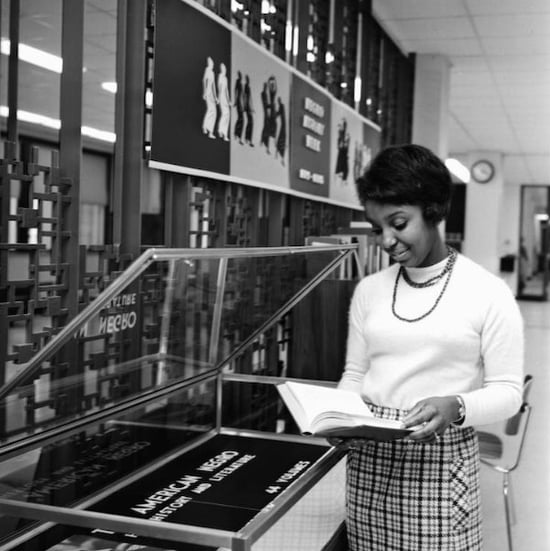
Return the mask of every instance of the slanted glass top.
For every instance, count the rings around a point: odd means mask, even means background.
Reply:
[[[70,523],[88,527],[92,525],[149,535],[161,528],[122,511],[123,522],[104,506],[104,499],[120,488],[146,492],[135,503],[149,503],[150,497],[144,485],[166,471],[166,484],[179,479],[182,458],[189,462],[188,469],[194,470],[194,449],[207,463],[225,452],[213,452],[208,446],[223,439],[222,417],[239,418],[238,406],[244,398],[251,407],[259,400],[277,406],[276,390],[270,385],[271,396],[243,386],[240,390],[222,381],[230,364],[235,372],[254,375],[255,354],[261,354],[261,340],[280,338],[281,322],[317,285],[332,279],[355,279],[360,272],[352,245],[264,249],[148,250],[11,378],[0,390],[0,540],[25,530],[35,518],[61,523],[70,515]],[[205,526],[192,526],[192,507],[186,507],[186,517],[170,520],[186,523],[182,526],[162,522],[162,537],[181,537],[226,546],[234,536],[231,530],[247,519],[236,518],[234,526],[207,527],[208,540],[204,540]],[[260,440],[243,439],[241,456],[232,458],[235,467],[247,458],[255,457],[248,468],[268,472],[259,462],[270,464],[275,451],[255,449]],[[287,465],[278,461],[273,476],[296,463],[313,465],[326,451],[307,444],[292,447],[302,455]],[[200,509],[211,498],[205,493],[202,501],[194,496],[218,488],[217,484],[198,479],[190,490],[194,505]],[[263,500],[250,509],[254,517],[263,506]],[[243,505],[238,501],[231,505],[237,512]],[[231,477],[230,484],[240,484],[238,477]],[[320,473],[312,469],[311,480]],[[256,485],[263,491],[263,479]]]
[[[145,403],[163,389],[172,390],[174,384],[191,383],[210,373],[215,374],[229,357],[249,342],[254,335],[323,279],[350,269],[355,246],[334,246],[239,249],[151,249],[145,253],[25,365],[17,366],[17,371],[0,390],[0,455],[15,444],[73,422],[85,423],[94,415],[101,421],[101,414],[138,399]]]

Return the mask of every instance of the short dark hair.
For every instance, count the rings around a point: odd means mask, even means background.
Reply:
[[[435,225],[445,219],[448,213],[452,194],[453,182],[449,171],[439,157],[426,147],[414,144],[390,146],[379,152],[367,167],[363,175],[358,178],[356,183],[360,201],[364,205],[367,200],[398,205],[415,205],[421,208],[425,220]]]

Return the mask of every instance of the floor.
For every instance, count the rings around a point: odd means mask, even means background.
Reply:
[[[519,301],[525,324],[525,372],[533,375],[533,384],[530,394],[530,401],[532,408],[525,444],[518,468],[512,474],[512,491],[516,521],[513,526],[513,551],[550,551],[550,433],[549,429],[550,411],[550,302],[541,302]],[[501,475],[487,467],[482,467],[482,494],[484,509],[485,551],[507,551],[507,544],[504,510],[501,487]]]
[[[529,278],[525,283],[522,293],[523,295],[527,295],[533,297],[541,297],[544,293],[544,287],[543,274],[539,273]]]

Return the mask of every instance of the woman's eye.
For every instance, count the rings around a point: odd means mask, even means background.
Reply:
[[[399,231],[401,231],[405,229],[407,225],[407,222],[397,222],[399,223],[394,223],[394,228]]]

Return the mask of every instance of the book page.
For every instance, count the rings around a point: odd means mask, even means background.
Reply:
[[[314,421],[328,412],[332,416],[337,415],[345,424],[345,419],[356,418],[374,418],[374,416],[359,394],[351,391],[315,385],[289,381],[278,387],[285,387],[291,396],[295,407],[297,404],[300,411],[298,415],[301,419],[295,418],[300,427],[304,431],[311,431]],[[287,405],[293,414],[295,410],[287,403]]]
[[[351,391],[310,384],[289,381],[276,386],[302,433],[308,435],[350,437],[364,438],[378,440],[390,440],[402,437],[410,433],[413,429],[405,429],[400,421],[375,417],[371,410],[358,393]]]

